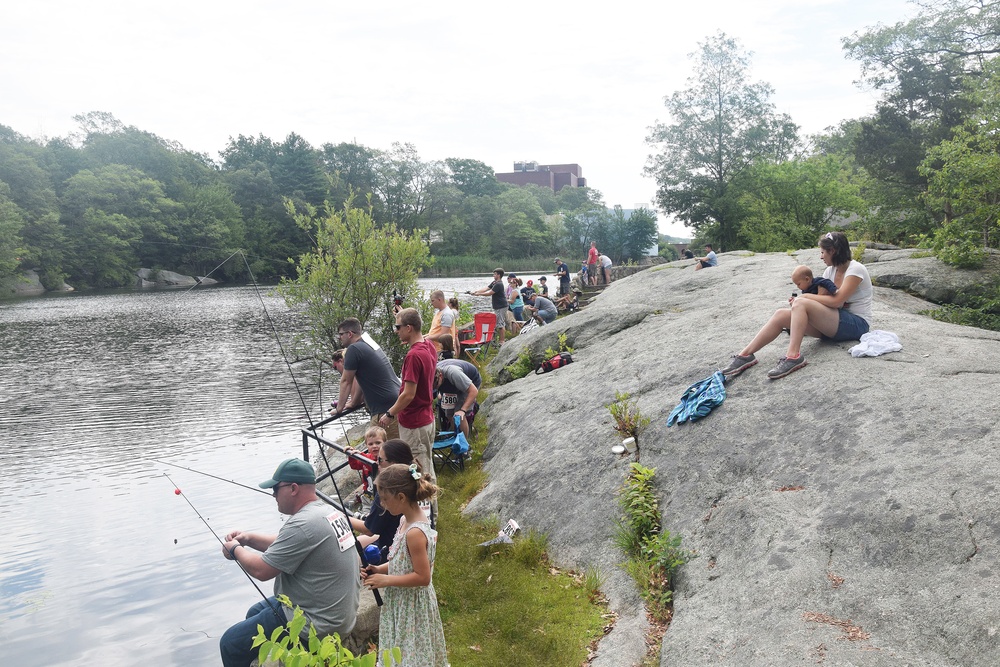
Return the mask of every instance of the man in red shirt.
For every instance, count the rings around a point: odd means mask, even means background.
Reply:
[[[435,422],[433,405],[434,383],[437,361],[437,352],[432,342],[425,339],[421,332],[422,321],[417,309],[407,307],[396,314],[396,332],[401,342],[409,347],[401,369],[401,386],[399,395],[396,401],[381,418],[380,423],[389,424],[395,417],[399,424],[399,437],[409,444],[425,475],[434,483],[436,479],[432,456]]]
[[[597,269],[599,261],[599,253],[596,247],[596,241],[591,241],[587,262],[589,280],[591,285],[597,285]]]

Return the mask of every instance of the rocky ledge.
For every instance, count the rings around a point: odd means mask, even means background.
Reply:
[[[718,267],[696,272],[681,262],[655,267],[611,284],[587,309],[508,342],[489,369],[495,375],[527,348],[536,360],[564,333],[575,350],[573,364],[544,375],[532,375],[492,389],[487,405],[491,437],[484,456],[491,482],[467,507],[476,516],[495,514],[549,534],[551,555],[559,566],[599,569],[618,622],[601,644],[594,666],[638,664],[645,651],[646,616],[611,538],[619,511],[616,500],[630,460],[610,453],[617,440],[606,407],[616,390],[630,392],[652,422],[642,441],[641,463],[655,468],[664,524],[698,555],[681,570],[675,593],[674,619],[663,641],[662,665],[935,665],[992,666],[1000,663],[1000,436],[996,427],[1000,413],[1000,333],[942,323],[918,313],[934,305],[901,290],[876,287],[874,328],[898,333],[904,350],[878,358],[852,358],[848,343],[804,342],[808,366],[779,381],[767,380],[766,371],[784,351],[784,336],[758,354],[761,363],[728,383],[726,401],[700,422],[666,428],[666,418],[686,388],[726,364],[776,308],[786,307],[792,267],[803,262],[821,271],[818,250],[785,254],[723,253]],[[930,295],[948,291],[942,283],[972,277],[906,251],[867,251],[864,257],[877,284],[893,284]]]

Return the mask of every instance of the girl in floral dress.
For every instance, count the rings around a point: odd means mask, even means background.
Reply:
[[[383,667],[399,664],[403,667],[447,667],[446,646],[432,576],[437,536],[418,503],[436,496],[437,487],[425,478],[415,463],[410,465],[394,464],[381,468],[375,482],[383,506],[389,513],[404,516],[389,552],[389,563],[377,566],[367,566],[362,574],[366,587],[385,589],[379,628],[379,654],[398,646],[403,661],[397,664],[394,659]]]

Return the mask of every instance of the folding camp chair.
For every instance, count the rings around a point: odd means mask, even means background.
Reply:
[[[464,461],[469,449],[468,442],[459,427],[461,418],[455,414],[454,419],[455,431],[444,431],[437,434],[432,449],[433,464],[437,471],[446,465],[457,471],[464,471]]]
[[[476,313],[474,317],[473,332],[473,338],[459,341],[461,348],[473,362],[479,365],[489,350],[493,343],[496,325],[496,315],[490,311],[485,313]]]

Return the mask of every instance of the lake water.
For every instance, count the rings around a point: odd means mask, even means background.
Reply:
[[[272,321],[286,350],[300,320],[276,297],[250,287],[222,287],[187,291],[127,292],[57,295],[0,302],[0,469],[4,477],[0,516],[4,545],[0,553],[0,640],[5,664],[23,667],[155,665],[159,667],[219,664],[218,637],[260,598],[243,573],[222,557],[219,542],[187,503],[186,497],[220,537],[233,528],[276,532],[282,520],[271,497],[154,461],[159,459],[253,486],[270,476],[280,459],[301,455],[301,428],[308,425],[307,410],[317,422],[336,393],[335,373],[318,373],[314,362],[286,365],[271,327]],[[421,288],[442,288],[447,294],[485,287],[489,277],[421,279]],[[185,494],[176,496],[170,478]],[[259,584],[270,595],[272,583]]]

